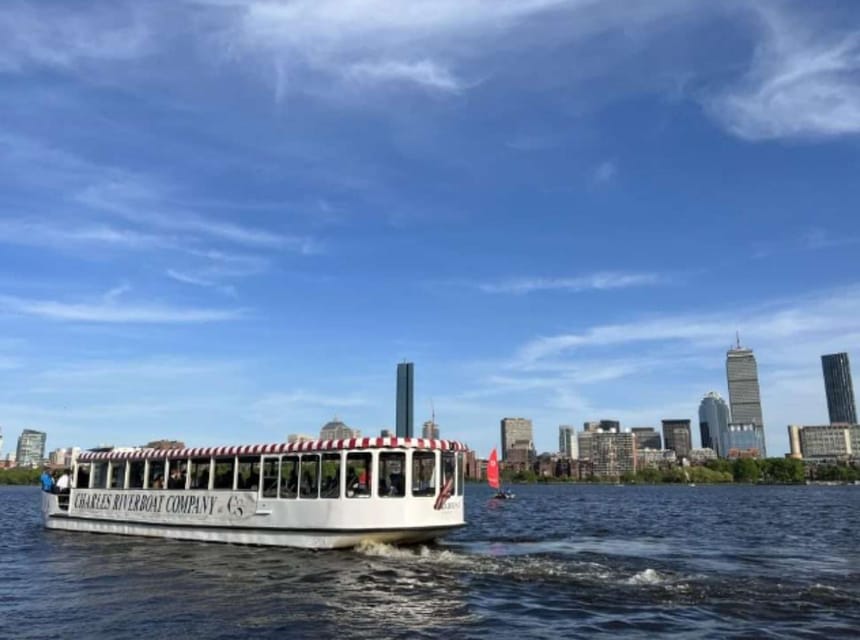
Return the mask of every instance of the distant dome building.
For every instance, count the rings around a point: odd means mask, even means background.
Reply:
[[[361,432],[357,429],[351,429],[336,417],[333,420],[325,424],[321,429],[319,439],[322,440],[336,440],[361,437]]]

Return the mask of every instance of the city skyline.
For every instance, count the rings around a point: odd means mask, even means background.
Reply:
[[[860,20],[860,6],[842,2],[658,3],[577,2],[435,2],[397,13],[374,1],[362,8],[327,0],[285,5],[258,2],[74,3],[0,3],[0,76],[5,98],[0,107],[0,418],[7,435],[29,426],[47,432],[56,445],[135,444],[169,436],[197,445],[281,441],[286,433],[311,433],[335,414],[368,434],[394,427],[395,362],[418,362],[414,407],[419,424],[435,409],[445,435],[485,452],[498,442],[498,420],[505,415],[531,418],[537,450],[554,450],[559,426],[608,416],[630,426],[659,426],[666,417],[694,418],[701,395],[714,388],[728,399],[723,358],[737,329],[756,353],[768,449],[774,456],[789,451],[785,425],[827,423],[820,355],[860,350],[860,267],[852,257],[860,241],[860,223],[852,208],[860,193],[854,170],[860,117],[855,38],[844,27]]]

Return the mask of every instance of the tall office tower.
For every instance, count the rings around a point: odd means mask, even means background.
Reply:
[[[438,424],[434,420],[430,420],[423,423],[422,432],[422,437],[426,439],[440,439],[440,432]]]
[[[516,449],[528,450],[530,451],[534,449],[533,440],[532,420],[523,418],[502,418],[501,424],[502,459],[507,460],[509,451]]]
[[[732,421],[740,423],[763,425],[761,402],[756,360],[751,349],[741,347],[739,339],[736,346],[727,352],[726,368]]]
[[[44,459],[45,455],[46,433],[28,429],[24,429],[18,440],[16,456],[18,466],[27,467],[34,467],[40,465]]]
[[[666,449],[674,450],[678,458],[688,457],[691,447],[691,421],[687,419],[664,419],[662,422],[663,438]]]
[[[719,455],[726,455],[718,450],[721,434],[725,432],[730,421],[729,409],[723,398],[716,392],[712,391],[706,394],[701,401],[699,409],[699,422],[701,438],[701,447],[706,448],[712,448]]]
[[[848,354],[844,352],[822,356],[822,365],[830,424],[857,424],[857,419],[855,401]]]
[[[399,363],[397,369],[397,391],[396,414],[396,433],[397,437],[413,437],[414,395],[414,364],[410,362]]]
[[[660,434],[653,427],[636,427],[631,430],[635,437],[635,442],[637,450],[647,449],[658,450],[662,450],[662,443]]]
[[[578,438],[574,427],[567,425],[559,425],[559,452],[561,456],[570,459],[578,459]]]
[[[605,432],[612,432],[619,433],[621,432],[620,425],[620,421],[616,420],[608,420],[604,419],[599,421],[599,427]]]

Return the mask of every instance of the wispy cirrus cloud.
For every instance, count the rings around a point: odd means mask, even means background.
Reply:
[[[782,138],[826,137],[860,133],[860,86],[857,81],[860,70],[860,28],[847,28],[845,24],[827,25],[818,23],[814,16],[790,13],[776,4],[758,3],[754,11],[762,39],[756,50],[749,70],[744,78],[704,101],[708,111],[735,135],[748,140],[764,140]]]
[[[735,331],[740,330],[746,341],[763,345],[782,343],[778,350],[783,352],[785,341],[803,337],[811,342],[827,337],[854,333],[860,330],[860,286],[854,286],[789,300],[775,301],[737,311],[708,314],[688,314],[651,317],[630,323],[598,325],[579,332],[540,337],[528,342],[519,350],[516,361],[523,364],[532,364],[538,361],[557,357],[578,349],[649,343],[671,342],[687,344],[690,349],[712,348],[722,345],[728,346]]]
[[[500,294],[504,293],[520,295],[543,291],[562,291],[572,293],[588,291],[597,291],[666,284],[670,278],[656,273],[637,273],[599,272],[592,274],[563,278],[548,278],[544,277],[516,278],[479,284],[477,288],[487,293]]]
[[[592,176],[593,182],[599,185],[608,183],[614,180],[618,172],[618,167],[616,162],[612,160],[605,160],[597,165],[594,170]]]
[[[95,302],[69,302],[57,300],[30,299],[0,294],[0,313],[30,316],[59,321],[112,324],[118,323],[141,324],[186,324],[220,322],[238,319],[248,314],[244,309],[225,309],[182,307],[157,304],[140,304],[118,303],[115,296],[111,297],[109,292],[107,297]]]
[[[148,55],[154,49],[154,33],[142,14],[141,8],[117,3],[87,7],[85,12],[79,7],[68,7],[20,2],[5,2],[0,5],[0,37],[5,45],[0,50],[0,72],[21,72],[32,67],[49,67],[57,69],[67,69],[75,65],[101,61],[122,62]]]

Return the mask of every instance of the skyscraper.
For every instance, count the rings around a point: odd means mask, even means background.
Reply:
[[[699,419],[702,448],[713,448],[719,455],[726,455],[719,450],[721,434],[727,430],[730,420],[729,409],[723,398],[716,392],[712,391],[706,394],[700,403],[699,412]]]
[[[844,352],[822,356],[822,365],[830,423],[835,424],[843,423],[850,424],[857,424],[857,419],[855,401],[848,354]]]
[[[631,430],[635,437],[635,442],[637,450],[647,449],[658,450],[662,450],[662,443],[660,434],[653,427],[635,427]]]
[[[413,437],[414,398],[414,364],[410,362],[399,363],[397,369],[397,390],[396,413],[396,433],[397,437]]]
[[[761,402],[756,360],[751,349],[741,347],[739,339],[736,346],[727,351],[726,368],[732,421],[738,423],[763,425]]]
[[[16,456],[18,466],[33,467],[37,466],[42,463],[45,456],[46,433],[28,429],[24,429],[18,440]]]
[[[559,425],[559,452],[561,456],[570,459],[578,459],[578,440],[574,426],[564,425]]]
[[[687,419],[667,419],[662,420],[663,440],[666,449],[670,449],[675,451],[678,458],[688,457],[691,447],[691,421]]]
[[[520,450],[525,450],[530,452],[534,449],[532,423],[531,419],[519,418],[503,418],[501,421],[501,432],[502,454],[503,460],[508,460],[509,456],[509,452],[515,449]]]

